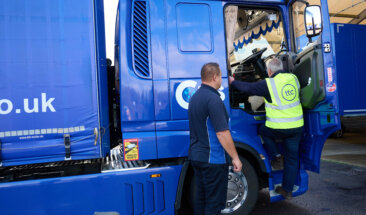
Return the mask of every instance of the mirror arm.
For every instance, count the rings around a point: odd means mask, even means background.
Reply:
[[[309,6],[309,2],[308,2],[304,0],[298,0],[295,2],[301,2],[305,4],[307,5],[305,6]]]
[[[304,12],[304,23],[305,27],[306,35],[308,38],[308,42],[311,43],[312,41],[312,37],[313,37],[320,34],[323,31],[321,30],[317,35],[316,30],[316,26],[314,16],[311,17],[311,25],[312,29],[308,29],[306,23],[307,18],[306,20],[307,14],[306,13],[308,6],[309,8],[309,4],[307,4],[307,5]],[[320,23],[322,29],[323,27],[322,20],[320,20]],[[318,6],[316,5],[311,5],[310,7],[314,6]],[[297,0],[302,2],[304,1],[302,0]],[[313,33],[309,35],[310,32],[312,32]],[[321,18],[321,14],[320,12],[320,16]],[[319,5],[318,7],[320,8]]]
[[[309,44],[312,43],[312,36],[307,35]],[[312,22],[313,28],[313,35],[315,35],[315,32],[314,27],[315,29],[314,25],[315,27],[314,23],[314,19],[312,19],[313,23]],[[307,31],[307,30],[306,29],[306,31]],[[306,32],[306,34],[307,34],[307,33]]]
[[[310,36],[308,36],[308,42],[309,44],[312,43],[312,37]]]

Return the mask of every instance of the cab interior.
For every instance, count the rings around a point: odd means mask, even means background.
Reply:
[[[300,94],[302,105],[304,109],[312,109],[321,101],[325,98],[324,73],[322,66],[322,56],[321,37],[319,36],[312,40],[306,37],[303,21],[304,15],[300,11],[305,9],[297,6],[296,11],[292,11],[293,26],[291,28],[292,34],[286,36],[281,13],[276,8],[268,9],[255,8],[237,5],[230,5],[225,8],[225,25],[227,49],[228,68],[229,74],[233,76],[236,80],[248,82],[256,82],[264,79],[268,77],[266,70],[266,62],[270,59],[275,57],[280,59],[283,62],[284,70],[294,74],[298,77],[301,89]],[[231,108],[239,108],[251,114],[261,114],[265,113],[264,104],[264,98],[259,96],[250,96],[240,92],[233,88],[229,88]],[[286,37],[292,36],[294,43],[288,45]],[[290,45],[294,51],[289,51]],[[301,43],[304,47],[299,47]]]

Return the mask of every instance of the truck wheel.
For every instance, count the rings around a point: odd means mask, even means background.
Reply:
[[[339,129],[341,130],[336,130],[338,131],[334,132],[334,136],[337,138],[342,138],[344,135],[344,130],[343,129]]]
[[[344,124],[341,122],[341,129],[336,131],[332,134],[331,135],[330,137],[333,138],[342,138],[344,136],[345,128]]]
[[[241,156],[240,158],[243,164],[243,168],[241,173],[235,173],[230,169],[228,177],[229,181],[228,184],[228,188],[226,208],[220,212],[224,215],[246,215],[250,213],[255,205],[257,200],[259,187],[258,177],[256,172],[251,163]]]

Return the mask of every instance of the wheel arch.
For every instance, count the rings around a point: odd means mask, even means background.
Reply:
[[[239,155],[245,157],[253,166],[258,176],[259,180],[259,184],[260,188],[268,187],[268,174],[266,168],[265,161],[261,157],[259,153],[252,147],[247,144],[239,142],[235,142],[236,147]],[[183,165],[179,179],[175,203],[175,214],[182,214],[181,211],[186,209],[184,208],[188,206],[187,198],[189,198],[190,192],[189,194],[190,188],[191,180],[193,176],[193,170],[188,160],[185,160]]]
[[[254,148],[247,144],[240,142],[235,142],[235,145],[237,149],[239,155],[240,155],[246,158],[253,166],[258,176],[260,185],[260,188],[268,187],[268,175],[269,177],[266,167],[265,162],[266,161],[261,158],[265,156],[264,155],[260,155]]]
[[[189,197],[190,185],[193,175],[193,170],[188,160],[185,160],[183,164],[183,165],[179,179],[174,208],[175,206],[175,214],[185,214],[181,212],[188,206],[187,197]]]

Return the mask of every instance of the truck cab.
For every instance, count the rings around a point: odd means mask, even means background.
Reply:
[[[230,171],[226,206],[222,214],[249,214],[256,202],[259,189],[268,188],[271,202],[284,199],[273,190],[282,182],[283,170],[272,170],[269,157],[258,134],[258,127],[265,122],[265,112],[262,97],[245,95],[229,87],[228,77],[233,76],[237,80],[255,82],[266,78],[266,61],[274,56],[281,59],[287,71],[298,76],[305,122],[304,133],[300,145],[300,168],[293,193],[297,197],[308,190],[308,171],[319,172],[321,151],[326,138],[339,128],[336,73],[333,61],[327,0],[240,0],[236,1],[224,0],[119,0],[115,29],[115,66],[106,66],[103,9],[103,0],[66,1],[65,0],[40,2],[0,2],[0,30],[7,33],[0,35],[0,57],[5,66],[0,69],[0,120],[0,144],[2,165],[0,175],[0,199],[1,214],[24,214],[32,212],[39,214],[63,214],[68,213],[89,214],[189,214],[194,200],[193,172],[187,160],[189,144],[188,104],[191,97],[201,85],[200,70],[206,62],[217,62],[222,72],[222,86],[218,91],[230,115],[230,129],[238,152],[243,162],[242,173]],[[19,202],[28,202],[22,207],[18,206]],[[22,110],[17,104],[24,104]]]
[[[304,109],[305,129],[300,148],[300,170],[293,196],[300,195],[308,189],[307,175],[306,170],[319,172],[321,150],[326,139],[339,125],[337,98],[335,69],[332,61],[330,29],[327,1],[309,1],[319,6],[310,7],[309,2],[299,1],[174,1],[153,1],[119,2],[119,31],[116,41],[116,65],[118,64],[122,137],[127,139],[139,137],[140,154],[142,159],[155,159],[183,157],[187,156],[189,144],[189,133],[187,109],[190,98],[200,86],[200,70],[203,64],[209,62],[217,62],[221,66],[223,81],[219,93],[230,115],[231,132],[238,151],[244,162],[243,175],[230,173],[229,188],[226,208],[222,213],[241,213],[254,205],[259,188],[268,187],[272,202],[283,198],[273,191],[282,179],[282,171],[272,171],[269,158],[257,133],[258,127],[265,122],[264,98],[242,94],[229,87],[228,76],[232,75],[238,80],[253,82],[267,78],[265,62],[272,57],[277,57],[282,60],[287,71],[296,75],[300,83],[301,102]],[[311,8],[319,9],[314,26],[304,15],[311,12]],[[124,32],[131,22],[132,33]],[[132,56],[125,55],[132,52]]]

